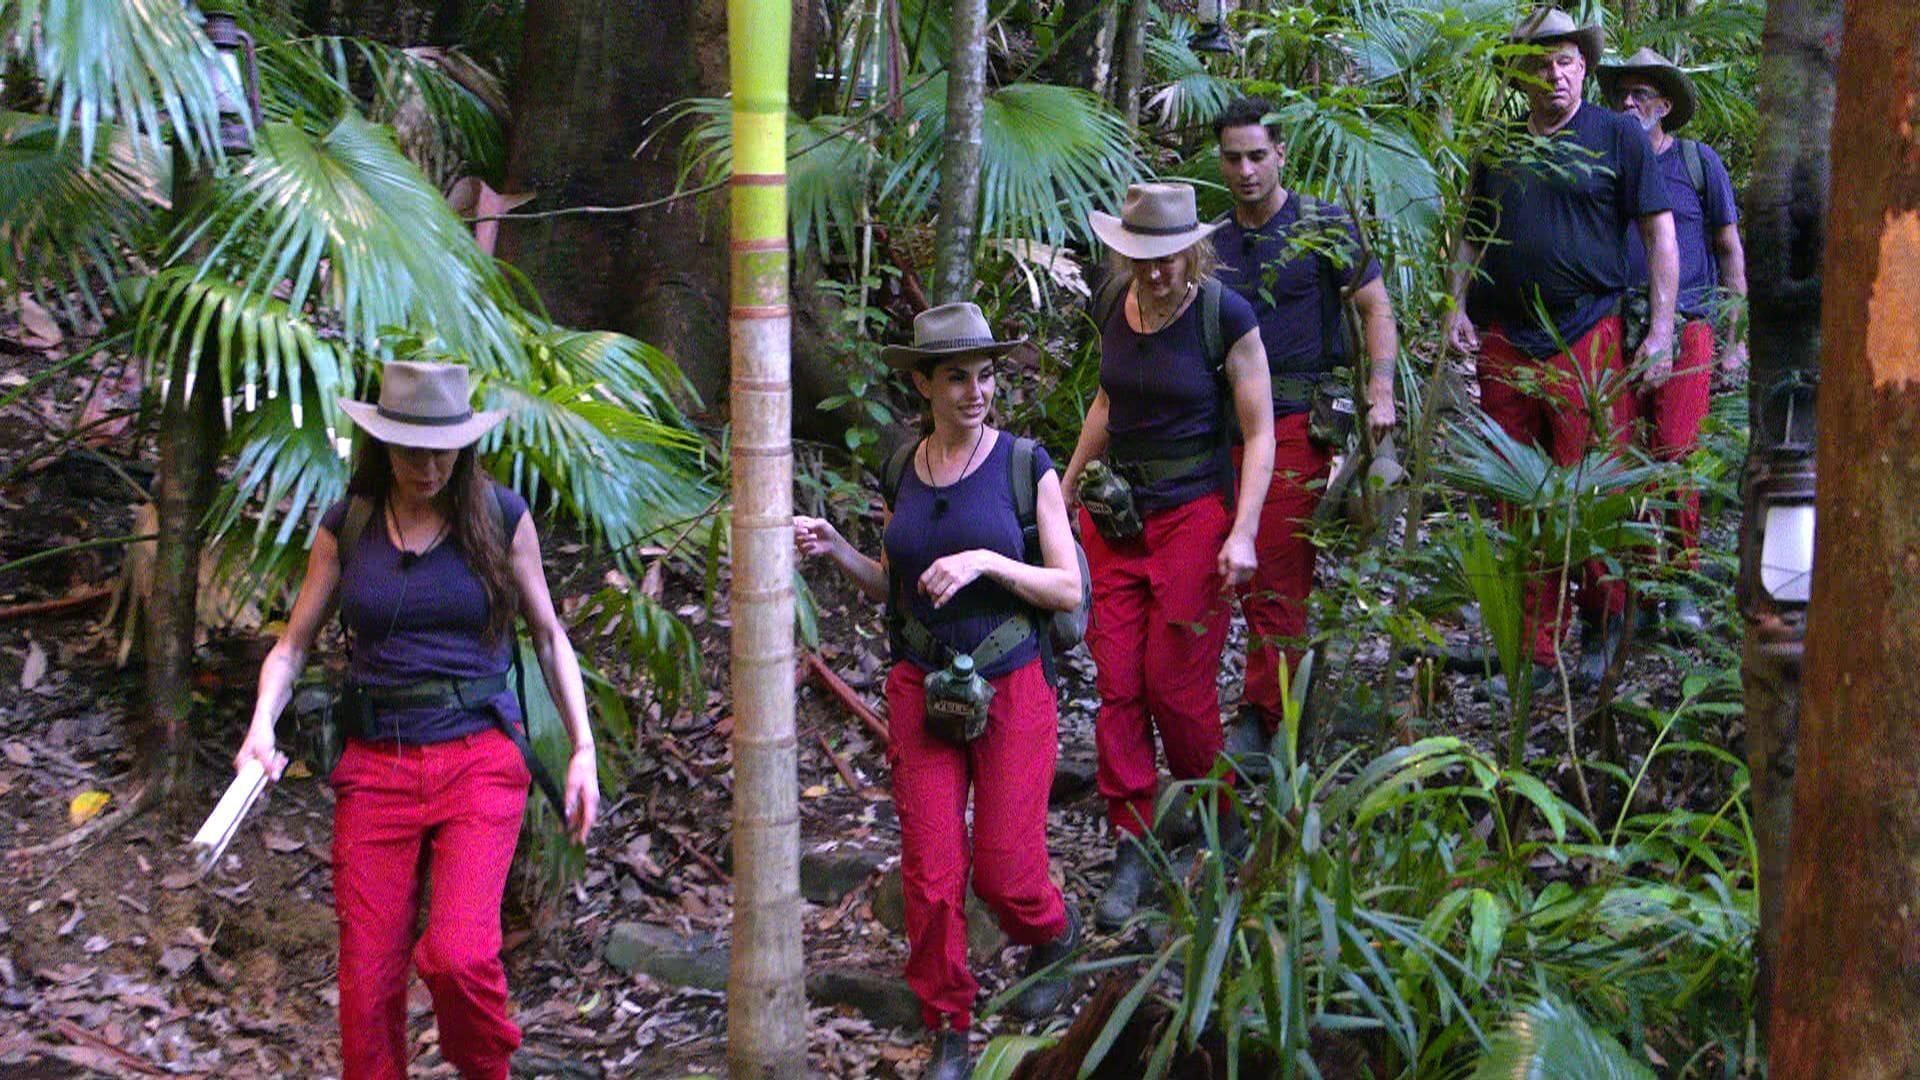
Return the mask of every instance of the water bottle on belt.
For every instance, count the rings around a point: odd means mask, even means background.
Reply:
[[[1101,460],[1087,462],[1076,484],[1077,494],[1100,534],[1110,541],[1123,542],[1138,538],[1143,533],[1143,524],[1135,506],[1131,486]]]
[[[927,676],[924,683],[925,699],[925,724],[929,733],[946,742],[956,745],[964,745],[979,737],[986,730],[990,703],[996,691],[977,671],[972,655],[961,653],[953,656],[946,667]]]

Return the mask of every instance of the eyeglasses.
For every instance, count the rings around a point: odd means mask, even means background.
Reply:
[[[1647,104],[1659,99],[1662,95],[1656,90],[1649,87],[1635,86],[1621,87],[1615,95],[1616,103],[1623,105],[1630,103],[1635,104]]]

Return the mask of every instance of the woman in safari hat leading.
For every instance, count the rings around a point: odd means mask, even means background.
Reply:
[[[477,463],[474,444],[505,417],[500,411],[474,413],[464,366],[393,361],[384,366],[379,403],[339,402],[365,436],[345,499],[325,513],[313,537],[306,573],[284,633],[263,663],[253,718],[234,765],[255,759],[276,779],[288,761],[275,747],[274,724],[336,599],[351,648],[346,746],[329,779],[336,796],[332,865],[339,945],[339,1002],[344,1080],[401,1080],[410,1058],[406,1026],[409,953],[432,996],[442,1056],[467,1079],[504,1080],[521,1032],[507,1017],[500,910],[531,776],[515,739],[524,722],[506,675],[516,646],[514,616],[526,618],[543,675],[574,745],[564,784],[569,834],[582,843],[598,812],[596,764],[579,667],[551,603],[533,523],[522,498],[492,481]],[[431,900],[425,932],[414,941],[421,847],[431,849]]]
[[[1049,876],[1045,829],[1057,744],[1057,703],[1043,670],[1040,613],[1072,610],[1081,602],[1082,581],[1060,484],[1043,449],[990,426],[996,359],[1019,344],[996,340],[977,306],[964,302],[934,307],[915,318],[913,346],[889,346],[881,356],[895,370],[908,372],[931,417],[924,437],[887,471],[890,509],[881,561],[863,555],[823,518],[795,517],[796,543],[802,555],[825,555],[869,597],[886,602],[893,664],[886,682],[894,801],[901,828],[902,876],[909,949],[906,976],[935,1040],[926,1078],[961,1080],[970,1073],[967,1032],[978,987],[968,964],[965,895],[970,883],[1014,942],[1031,946],[1026,974],[1038,975],[1074,950],[1079,923]],[[1036,1019],[1057,1010],[1071,986],[1063,975],[1037,978],[1008,1007],[1017,1016]],[[1014,468],[1031,468],[1040,565],[1027,563],[1022,524],[1013,500]],[[969,788],[974,795],[970,844],[966,810]]]
[[[1157,784],[1155,733],[1176,779],[1194,779],[1209,773],[1224,743],[1216,682],[1229,619],[1227,590],[1251,579],[1256,563],[1254,540],[1272,469],[1273,436],[1269,373],[1255,314],[1248,302],[1212,277],[1217,259],[1188,184],[1152,183],[1129,187],[1120,217],[1094,212],[1089,224],[1112,253],[1117,284],[1103,290],[1093,312],[1101,338],[1099,385],[1063,480],[1071,494],[1090,463],[1102,458],[1118,482],[1082,500],[1082,533],[1093,578],[1093,612],[1088,634],[1101,702],[1095,726],[1099,785],[1119,840],[1110,881],[1096,908],[1096,925],[1117,930],[1134,912],[1149,873],[1143,850],[1133,840],[1152,827]],[[1229,424],[1236,417],[1245,447],[1237,482],[1229,454]],[[1114,501],[1131,501],[1131,514],[1114,514]]]

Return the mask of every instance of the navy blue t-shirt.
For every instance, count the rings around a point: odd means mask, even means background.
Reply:
[[[912,463],[903,473],[883,541],[890,576],[898,582],[908,613],[924,625],[936,640],[956,652],[970,653],[1008,617],[1028,614],[1032,609],[1001,583],[984,575],[957,592],[944,606],[936,609],[917,585],[922,574],[939,558],[967,550],[988,549],[1016,561],[1024,560],[1024,545],[1011,487],[1010,473],[1014,436],[995,431],[993,444],[975,471],[952,484],[936,489],[922,481]],[[992,664],[980,667],[981,676],[991,679],[1013,672],[1039,657],[1040,644],[1036,635]],[[899,641],[893,642],[893,660],[909,660],[928,672],[944,665],[945,657],[913,657]],[[1044,448],[1035,445],[1035,474],[1054,467]]]
[[[1704,192],[1697,192],[1688,173],[1678,137],[1656,159],[1672,201],[1678,253],[1678,314],[1691,320],[1712,315],[1715,291],[1720,284],[1718,264],[1712,239],[1721,228],[1738,223],[1736,198],[1726,166],[1710,146],[1698,142]],[[1629,256],[1634,286],[1645,286],[1649,277],[1644,243],[1636,229],[1629,230]]]
[[[1568,123],[1551,137],[1552,157],[1547,161],[1480,168],[1474,174],[1470,236],[1479,239],[1498,226],[1486,244],[1480,268],[1486,279],[1476,281],[1469,295],[1469,312],[1477,323],[1500,323],[1510,341],[1527,355],[1546,356],[1557,351],[1552,335],[1540,326],[1534,310],[1536,296],[1543,304],[1564,343],[1570,346],[1615,310],[1619,297],[1631,286],[1627,234],[1637,229],[1637,219],[1671,209],[1671,201],[1659,173],[1648,137],[1637,121],[1594,105],[1582,105]]]
[[[1127,321],[1124,301],[1115,305],[1103,329],[1099,381],[1109,400],[1110,459],[1132,442],[1171,442],[1201,438],[1214,441],[1214,459],[1187,474],[1133,487],[1136,509],[1143,515],[1182,505],[1206,494],[1226,492],[1233,479],[1226,442],[1222,437],[1222,394],[1225,387],[1205,354],[1201,323],[1202,304],[1197,296],[1176,320],[1152,334],[1137,333]],[[1231,289],[1222,289],[1219,310],[1222,345],[1229,349],[1258,324],[1252,306]]]
[[[1221,262],[1220,281],[1250,302],[1256,315],[1270,370],[1275,373],[1323,373],[1349,362],[1345,337],[1336,320],[1344,318],[1339,303],[1329,306],[1326,279],[1331,274],[1338,288],[1356,289],[1382,276],[1377,260],[1359,265],[1360,237],[1351,217],[1344,208],[1315,201],[1313,213],[1302,222],[1303,197],[1294,191],[1266,222],[1257,228],[1244,227],[1231,215],[1211,236]],[[1310,402],[1276,395],[1276,416],[1306,411]]]
[[[338,590],[340,619],[351,636],[350,672],[355,681],[372,687],[404,687],[431,678],[472,679],[506,672],[512,664],[513,635],[509,633],[491,645],[483,640],[490,609],[482,584],[454,540],[443,540],[408,568],[401,567],[401,553],[393,544],[377,505],[359,539]],[[440,742],[495,727],[493,710],[510,723],[519,722],[519,708],[511,686],[478,708],[410,708],[380,712],[368,737],[420,744]],[[509,542],[527,508],[525,501],[509,488],[499,487]],[[320,524],[338,539],[349,503],[343,499],[323,514]]]

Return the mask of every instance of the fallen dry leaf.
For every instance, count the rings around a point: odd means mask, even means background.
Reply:
[[[164,950],[158,960],[158,966],[176,979],[192,966],[198,958],[199,954],[196,950],[183,946],[173,946]]]
[[[85,916],[84,909],[76,904],[72,913],[61,925],[56,932],[58,937],[64,938],[70,935]]]
[[[163,890],[176,891],[190,887],[196,881],[196,876],[192,870],[182,870],[164,876],[159,880],[159,885]]]
[[[263,842],[268,849],[277,853],[290,853],[298,851],[305,846],[305,841],[294,839],[278,832],[269,832],[263,837]]]
[[[0,747],[0,751],[11,763],[24,768],[31,767],[34,762],[34,757],[30,750],[22,743],[15,741],[9,741]]]
[[[23,689],[30,690],[37,686],[45,676],[48,666],[48,658],[45,651],[38,642],[30,640],[27,654],[20,678],[20,684]]]
[[[34,349],[45,349],[60,345],[64,339],[64,335],[47,309],[27,294],[21,294],[17,297],[22,327],[25,332],[21,344]]]
[[[70,822],[76,826],[82,825],[96,816],[106,807],[111,797],[110,793],[96,790],[88,790],[74,796],[70,801],[68,809]]]

